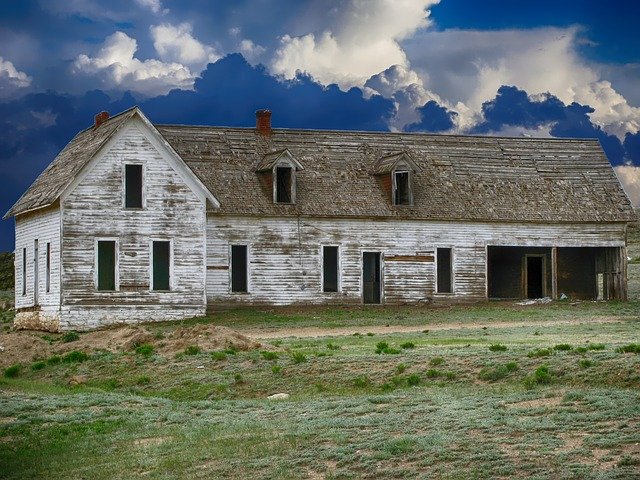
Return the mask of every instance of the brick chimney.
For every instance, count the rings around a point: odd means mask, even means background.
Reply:
[[[107,111],[103,111],[96,115],[95,116],[95,123],[94,128],[98,127],[107,120],[108,120],[110,116],[108,112]]]
[[[271,134],[271,111],[267,109],[256,110],[256,128],[258,132],[262,135],[267,136]]]

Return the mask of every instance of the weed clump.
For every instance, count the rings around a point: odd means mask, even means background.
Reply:
[[[553,353],[551,349],[546,348],[542,348],[540,349],[536,349],[531,351],[526,355],[530,358],[537,358],[551,356]]]
[[[68,353],[62,357],[62,361],[68,363],[80,363],[85,361],[89,359],[89,356],[84,352],[75,350]]]
[[[508,349],[506,345],[498,344],[493,344],[489,346],[489,350],[493,352],[500,352],[505,351]]]
[[[439,371],[439,370],[431,368],[433,369],[427,369],[426,374],[427,378],[436,378],[442,376],[442,372]]]
[[[587,349],[590,350],[598,351],[605,350],[606,346],[604,344],[598,343],[592,343],[587,345]]]
[[[404,343],[403,343],[399,346],[403,349],[413,349],[415,348],[415,344],[412,342],[406,342]]]
[[[553,376],[547,365],[542,365],[536,369],[533,374],[526,377],[524,381],[524,384],[527,389],[531,389],[538,385],[545,384],[549,384],[553,380]]]
[[[634,343],[633,343],[617,348],[616,351],[620,353],[633,353],[640,354],[640,344]]]
[[[142,355],[145,356],[150,356],[153,354],[154,350],[154,346],[150,344],[142,344],[138,346],[137,346],[135,350],[136,354]]]
[[[339,350],[340,348],[340,346],[338,345],[332,344],[334,343],[329,342],[326,346],[328,350]]]
[[[416,386],[420,384],[421,383],[421,379],[419,375],[415,374],[412,374],[407,377],[407,385],[410,386]]]
[[[497,366],[492,368],[488,367],[481,369],[478,375],[479,378],[484,381],[496,381],[502,379],[506,377],[511,373],[519,369],[519,368],[516,362],[509,362],[506,364]]]
[[[282,367],[279,365],[272,365],[271,369],[273,374],[277,375],[281,373],[282,371]]]
[[[303,363],[307,361],[307,357],[304,353],[300,352],[293,352],[291,355],[294,364],[298,364]]]
[[[31,366],[31,370],[36,371],[40,370],[44,368],[45,368],[46,364],[44,361],[40,361],[33,363]]]
[[[376,346],[376,351],[375,349],[376,354],[399,354],[400,350],[393,348],[389,347],[388,343],[383,341],[384,342],[378,342]]]
[[[200,353],[201,353],[201,348],[195,345],[190,345],[192,346],[188,346],[184,351],[184,354],[187,355],[196,355]]]
[[[60,356],[54,355],[46,360],[47,365],[55,365],[60,363],[62,359],[61,358]]]
[[[148,376],[141,376],[136,379],[136,384],[139,385],[146,385],[150,384],[151,380],[152,379]]]
[[[211,356],[214,361],[222,361],[227,359],[227,354],[223,351],[213,351],[212,353],[211,351]]]
[[[431,359],[429,363],[433,366],[438,366],[443,364],[444,363],[444,359],[441,357],[435,357]]]
[[[4,377],[9,378],[14,378],[18,376],[20,372],[21,368],[21,364],[14,364],[4,370]]]
[[[365,375],[358,375],[353,381],[354,386],[357,388],[365,388],[371,385],[371,380]]]
[[[581,368],[585,369],[593,366],[594,364],[591,360],[587,359],[581,359],[578,363]]]
[[[405,372],[407,368],[405,364],[403,363],[401,363],[397,365],[395,370],[397,374],[401,374]]]
[[[268,351],[262,351],[261,354],[264,360],[273,361],[278,359],[278,355],[276,352]]]
[[[558,344],[554,346],[554,349],[558,351],[569,351],[573,349],[572,345],[568,344],[564,343],[566,344]]]
[[[78,333],[74,331],[70,331],[65,333],[62,337],[62,341],[66,343],[67,343],[79,340],[80,337]]]

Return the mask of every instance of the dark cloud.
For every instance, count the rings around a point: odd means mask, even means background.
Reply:
[[[454,127],[454,120],[458,113],[448,110],[444,107],[439,105],[436,101],[432,100],[421,107],[416,109],[420,116],[421,121],[410,124],[405,127],[405,131],[412,132],[440,132],[448,130]]]

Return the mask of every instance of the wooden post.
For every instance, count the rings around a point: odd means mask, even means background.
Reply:
[[[557,247],[551,247],[551,273],[552,295],[552,300],[558,300],[557,271]]]

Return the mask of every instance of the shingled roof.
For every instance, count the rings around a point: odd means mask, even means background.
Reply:
[[[512,138],[422,134],[284,129],[272,129],[269,135],[263,135],[253,128],[206,127],[173,125],[156,125],[157,129],[203,184],[220,202],[220,207],[210,211],[218,214],[267,216],[300,215],[331,217],[355,217],[469,221],[588,222],[622,222],[635,220],[635,213],[597,140]],[[91,128],[79,133],[6,215],[13,215],[52,204],[72,179],[108,139],[138,110],[132,109],[112,118],[96,129]],[[296,175],[296,204],[274,204],[270,183],[255,168],[286,150],[303,167]],[[409,158],[415,165],[412,206],[393,206],[384,178],[377,172],[386,160],[397,156]]]

